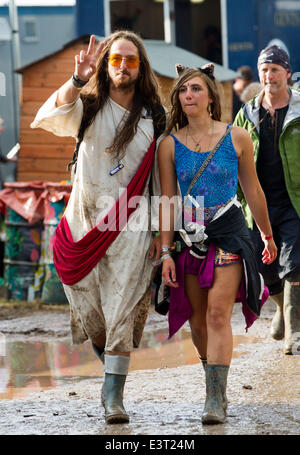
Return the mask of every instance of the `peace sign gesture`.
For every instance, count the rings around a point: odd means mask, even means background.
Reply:
[[[96,50],[95,47],[95,43],[96,39],[94,35],[91,35],[87,52],[81,50],[79,55],[75,55],[75,75],[80,79],[84,81],[88,81],[95,72],[96,70],[96,63],[99,56],[103,48],[104,42],[100,42]]]

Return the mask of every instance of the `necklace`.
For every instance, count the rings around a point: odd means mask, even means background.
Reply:
[[[109,104],[112,116],[113,121],[115,128],[116,134],[121,124],[124,121],[125,113],[124,113],[122,118],[118,124],[117,126],[116,121],[111,103],[111,99],[109,97]],[[109,175],[112,176],[116,174],[118,172],[123,168],[124,168],[124,164],[122,163],[120,159],[119,158],[117,164],[109,173]]]
[[[196,141],[194,137],[191,134],[189,129],[189,125],[187,125],[186,136],[186,147],[187,145],[187,136],[189,135],[195,144],[194,151],[197,152],[201,152],[201,140]],[[210,149],[211,143],[213,135],[214,129],[214,122],[212,119],[211,128],[210,141],[208,147],[208,152]]]

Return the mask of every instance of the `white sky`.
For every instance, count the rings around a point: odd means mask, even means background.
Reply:
[[[15,4],[18,6],[58,6],[56,5],[63,6],[73,6],[76,4],[76,0],[15,0]],[[9,0],[0,0],[0,6],[8,6],[9,2]]]

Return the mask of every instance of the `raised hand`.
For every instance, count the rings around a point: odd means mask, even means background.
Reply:
[[[99,56],[103,48],[104,42],[100,42],[97,48],[95,50],[95,43],[96,39],[94,35],[91,35],[87,52],[83,50],[80,51],[80,54],[75,56],[75,75],[80,79],[84,81],[88,81],[95,72],[96,70],[96,63]]]

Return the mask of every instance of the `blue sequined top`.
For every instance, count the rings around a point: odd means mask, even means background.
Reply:
[[[209,222],[220,207],[224,205],[232,198],[236,195],[238,179],[238,158],[231,139],[231,132],[225,138],[219,147],[213,158],[195,184],[191,191],[191,195],[195,198],[198,196],[204,196],[204,221]],[[175,163],[176,171],[183,199],[185,197],[190,184],[194,176],[210,152],[195,152],[188,148],[172,134],[171,135],[175,142]]]

